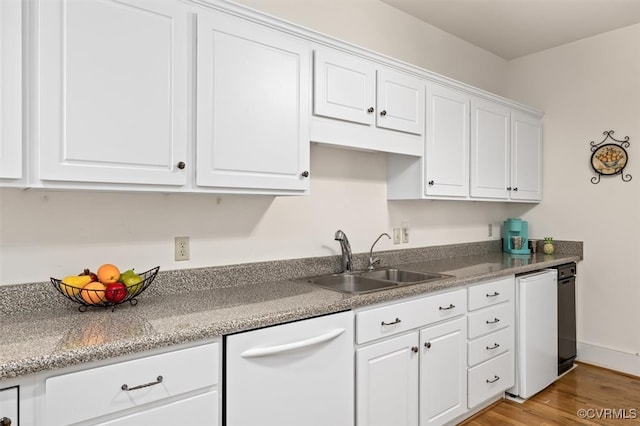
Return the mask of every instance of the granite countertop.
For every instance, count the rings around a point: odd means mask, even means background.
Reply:
[[[499,252],[425,260],[408,257],[409,263],[385,263],[396,265],[408,270],[443,273],[451,276],[441,280],[358,295],[351,295],[323,289],[291,278],[207,288],[196,288],[188,292],[145,293],[137,306],[120,305],[113,311],[106,309],[90,309],[85,313],[78,312],[77,305],[65,304],[54,308],[5,313],[2,317],[2,335],[0,339],[0,380],[100,360],[191,342],[195,343],[209,338],[375,304],[464,286],[480,281],[512,274],[518,274],[581,260],[582,256],[580,244],[580,253],[546,255],[514,256]]]

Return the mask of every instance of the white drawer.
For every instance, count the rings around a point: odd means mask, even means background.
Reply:
[[[466,313],[466,289],[461,289],[419,299],[402,302],[362,311],[356,314],[356,342],[360,344],[381,338],[398,334],[402,332],[460,315]]]
[[[45,385],[46,415],[47,425],[66,425],[104,415],[195,390],[212,386],[218,383],[219,347],[217,343],[206,345],[114,364],[48,378]],[[162,376],[162,382],[135,389],[134,387],[158,382],[158,376]],[[125,384],[129,390],[122,389]]]
[[[468,366],[472,367],[478,364],[503,353],[507,351],[513,351],[514,343],[514,327],[508,327],[499,331],[498,331],[468,342]]]
[[[496,396],[513,386],[514,382],[514,360],[512,351],[509,351],[499,356],[468,370],[468,407],[472,408],[492,397]]]
[[[514,300],[515,284],[515,280],[513,276],[509,276],[509,277],[472,286],[468,288],[468,310],[474,310],[507,301]]]
[[[514,302],[506,302],[501,304],[470,313],[468,315],[468,338],[473,339],[482,335],[508,327],[513,325],[514,319]]]

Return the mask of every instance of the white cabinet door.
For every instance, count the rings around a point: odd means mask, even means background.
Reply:
[[[502,105],[484,100],[473,98],[471,102],[471,184],[470,195],[474,197],[509,199],[509,170],[510,158],[509,154],[510,134],[509,128],[510,124],[510,109]]]
[[[41,180],[170,185],[179,186],[186,183],[186,171],[179,169],[178,162],[187,162],[187,71],[189,67],[188,42],[188,9],[179,2],[140,0],[112,0],[94,1],[44,0],[39,3],[38,33],[39,121],[39,161],[35,159]]]
[[[19,389],[18,385],[13,387],[6,388],[4,389],[0,389],[0,418],[6,418],[10,420],[14,426],[18,425],[18,421],[19,415],[18,416],[19,404]]]
[[[319,49],[314,52],[314,114],[367,125],[373,125],[375,114],[375,69],[372,63],[353,56],[326,49]]]
[[[514,111],[511,115],[511,188],[511,198],[515,200],[542,200],[542,124],[540,119],[524,113]]]
[[[420,331],[420,349],[421,353],[420,368],[420,426],[442,424],[455,418],[466,411],[467,380],[466,373],[466,318],[461,318],[435,326]]]
[[[306,43],[250,22],[220,13],[204,12],[198,15],[197,68],[197,160],[196,185],[229,188],[246,188],[301,191],[309,189],[309,152],[310,148],[308,123],[309,117],[309,83],[310,61],[309,47]]]
[[[432,83],[427,86],[427,119],[425,161],[425,195],[459,196],[466,197],[469,193],[469,116],[470,98],[468,94]]]
[[[360,348],[356,352],[356,375],[357,379],[356,388],[356,425],[361,426],[414,426],[418,424],[418,371],[419,365],[418,336],[415,332],[407,335],[389,339],[369,346]]]
[[[22,177],[22,35],[22,0],[1,0],[0,5],[0,178],[18,179]]]
[[[177,425],[204,426],[214,426],[218,425],[219,416],[218,409],[218,391],[213,391],[207,393],[171,402],[158,407],[142,411],[113,420],[97,424],[100,426],[129,426],[152,425]]]
[[[421,135],[424,133],[425,82],[419,79],[403,73],[381,68],[377,72],[377,106],[376,123],[378,127]]]

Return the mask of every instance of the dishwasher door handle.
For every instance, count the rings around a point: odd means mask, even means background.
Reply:
[[[246,358],[251,358],[275,355],[286,352],[308,347],[328,341],[338,337],[346,331],[344,328],[338,328],[321,335],[307,339],[285,344],[267,347],[251,349],[245,351],[240,354],[241,357]]]

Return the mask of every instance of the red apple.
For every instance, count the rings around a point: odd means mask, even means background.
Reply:
[[[119,282],[114,282],[116,283],[111,283],[106,286],[105,292],[105,296],[108,301],[114,303],[118,303],[125,299],[127,295],[127,289],[124,284]]]

